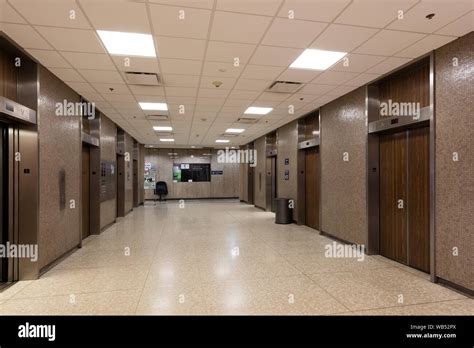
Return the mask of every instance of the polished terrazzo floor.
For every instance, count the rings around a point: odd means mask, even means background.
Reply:
[[[156,204],[149,203],[135,210],[99,235],[87,238],[82,247],[37,280],[18,282],[0,294],[0,314],[206,314],[309,314],[320,315],[343,314],[450,315],[455,314],[474,315],[474,300],[429,281],[427,275],[379,256],[366,256],[363,262],[347,258],[325,258],[324,246],[334,241],[305,226],[273,224],[274,215],[234,200],[186,201],[183,209],[174,201]]]

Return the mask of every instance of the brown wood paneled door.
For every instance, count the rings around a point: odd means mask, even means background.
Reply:
[[[379,203],[380,215],[380,254],[387,257],[406,264],[407,262],[407,233],[406,194],[407,161],[406,154],[407,136],[405,132],[381,135],[379,144],[380,168],[380,199]]]
[[[320,186],[319,154],[319,150],[318,146],[313,148],[310,148],[305,151],[305,217],[306,225],[315,229],[319,229],[320,224],[319,220]]]
[[[83,146],[82,149],[82,237],[83,239],[90,235],[90,150],[88,146]]]
[[[408,131],[408,188],[407,192],[408,216],[408,229],[409,233],[408,242],[408,265],[429,273],[430,263],[430,244],[429,213],[430,209],[429,182],[430,178],[429,169],[429,127],[415,129]]]

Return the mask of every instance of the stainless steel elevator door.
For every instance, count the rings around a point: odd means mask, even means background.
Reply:
[[[0,198],[1,196],[0,205],[0,224],[1,228],[0,239],[0,244],[4,246],[8,238],[8,168],[8,150],[7,146],[8,142],[8,128],[4,126],[0,123]],[[6,258],[0,257],[0,283],[8,282],[8,261]]]

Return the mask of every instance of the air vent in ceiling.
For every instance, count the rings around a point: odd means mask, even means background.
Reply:
[[[141,85],[158,86],[162,84],[162,83],[161,79],[159,75],[155,73],[141,72],[125,72],[125,77],[127,81],[128,84],[137,85]]]
[[[224,137],[237,137],[238,135],[239,134],[235,134],[225,133],[221,135]]]
[[[154,114],[152,115],[146,115],[146,118],[150,121],[167,121],[169,117],[167,116],[169,115],[161,114]]]
[[[282,81],[274,81],[267,89],[268,92],[283,93],[293,93],[300,89],[302,87],[302,83],[298,82]]]
[[[242,116],[244,117],[240,117],[237,121],[238,123],[249,124],[255,123],[259,120],[256,118],[249,117],[247,116]]]

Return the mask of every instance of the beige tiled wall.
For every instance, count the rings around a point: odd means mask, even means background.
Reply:
[[[467,35],[435,51],[435,77],[436,162],[436,220],[435,224],[436,262],[436,276],[470,289],[474,291],[474,171],[473,140],[474,123],[473,119],[474,101],[473,93],[474,79],[473,71],[474,61],[473,51],[474,43],[474,31]],[[458,152],[459,161],[453,161],[453,152]],[[453,256],[453,248],[458,248],[458,256]],[[452,65],[457,59],[458,65]]]
[[[322,169],[321,182],[321,204],[322,208],[321,225],[322,231],[344,240],[354,243],[365,244],[368,236],[367,211],[367,199],[366,195],[367,185],[366,170],[367,134],[365,108],[365,88],[362,87],[326,105],[321,108],[320,152]],[[349,162],[343,161],[343,152],[349,152]]]

